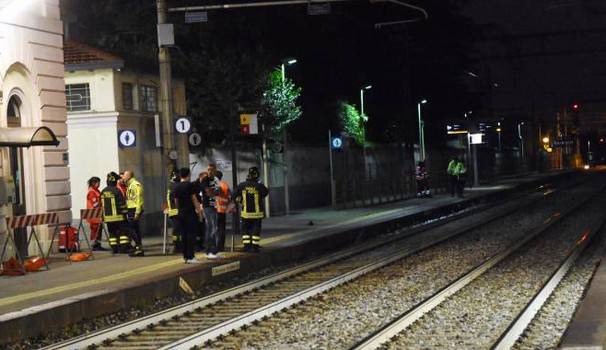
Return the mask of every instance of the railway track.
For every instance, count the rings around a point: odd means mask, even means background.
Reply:
[[[446,220],[409,230],[401,234],[388,237],[313,261],[299,267],[260,279],[229,290],[182,305],[121,325],[79,337],[44,348],[49,349],[117,348],[124,349],[167,349],[172,348],[187,349],[198,346],[303,301],[391,264],[413,254],[475,229],[540,202],[542,198],[553,193],[553,189],[543,188],[544,193],[518,197],[516,201],[478,208],[473,216],[468,213],[454,216]]]
[[[588,223],[583,217],[588,213],[581,211],[599,194],[595,195],[585,201],[575,205],[525,238],[487,260],[474,269],[421,303],[392,321],[356,345],[351,349],[389,349],[442,348],[446,347],[465,348],[486,348],[502,350],[513,348],[534,318],[554,292],[559,284],[595,236],[603,227],[605,219],[602,215],[594,215]],[[524,305],[515,310],[518,303],[505,297],[506,293],[495,292],[487,285],[499,283],[499,275],[516,274],[515,266],[525,259],[533,262],[532,254],[547,260],[553,255],[557,255],[550,269],[545,267],[547,274],[543,271],[543,281],[533,286],[532,281],[540,278],[536,276],[529,277],[522,274],[521,282],[502,287],[515,290],[517,285],[522,285],[533,292]],[[562,221],[570,219],[573,215],[577,215],[577,226],[583,229],[547,235],[552,241],[540,241],[540,237],[560,228]],[[487,308],[497,320],[501,314],[506,316],[500,322],[493,322],[490,326],[474,328],[472,325],[482,319],[487,320],[486,313]],[[428,341],[428,329],[444,329],[440,334],[433,333]],[[510,298],[522,299],[526,293],[512,293]],[[479,305],[466,309],[465,305],[473,301]],[[599,197],[597,208],[601,208],[606,202]],[[478,328],[486,332],[480,337]],[[505,307],[491,307],[502,303]],[[528,247],[534,243],[534,250]],[[527,268],[532,271],[533,266]]]

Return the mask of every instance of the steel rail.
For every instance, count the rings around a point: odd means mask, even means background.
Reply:
[[[604,218],[596,219],[591,225],[589,229],[583,232],[559,267],[544,284],[540,290],[519,314],[515,320],[510,324],[508,328],[493,345],[490,349],[499,350],[507,350],[512,348],[550,297],[554,294],[559,284],[569,271],[597,233],[604,226]]]
[[[544,197],[555,192],[548,187],[542,186],[536,187],[531,190],[524,191],[502,200],[477,206],[471,209],[464,209],[444,218],[414,227],[401,234],[376,240],[367,244],[357,246],[314,260],[303,265],[249,282],[218,293],[189,302],[137,319],[121,324],[77,337],[42,348],[42,350],[71,349],[80,349],[101,344],[112,339],[125,337],[130,333],[143,330],[149,327],[207,306],[212,305],[266,286],[332,263],[414,236],[431,229],[465,218],[471,214],[475,214],[488,209],[497,207],[513,200],[519,200],[527,196],[520,207],[512,205],[510,209],[468,225],[437,241],[433,242],[434,245],[452,237],[493,221],[540,201]],[[542,196],[534,199],[532,195],[534,190],[545,190]]]
[[[530,234],[526,235],[520,240],[489,258],[452,283],[418,304],[414,307],[375,332],[358,343],[351,347],[351,349],[362,350],[378,349],[407,328],[448,299],[451,296],[459,291],[513,253],[544,233],[562,220],[578,210],[595,198],[602,190],[592,193],[592,194],[583,200],[569,207],[562,213],[557,213],[548,218],[539,226],[530,230]]]
[[[420,245],[406,248],[402,251],[383,258],[376,262],[361,267],[309,288],[285,298],[214,326],[203,330],[190,336],[171,343],[159,349],[189,349],[203,344],[244,326],[256,321],[327,291],[328,290],[403,259],[415,253],[429,248],[447,240],[484,225],[490,222],[511,214],[535,203],[541,200],[544,196],[542,197],[531,201],[527,201],[524,205],[511,208],[500,213],[460,228],[436,239],[421,243]]]

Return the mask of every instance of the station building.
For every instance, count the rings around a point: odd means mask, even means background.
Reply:
[[[151,72],[157,71],[157,64],[143,65],[82,43],[68,40],[65,44],[65,90],[67,106],[67,122],[73,207],[72,212],[74,218],[79,218],[79,210],[85,208],[87,189],[87,180],[93,176],[101,178],[104,187],[106,174],[113,171],[133,170],[137,179],[144,185],[145,211],[143,223],[144,227],[144,235],[153,230],[160,232],[161,208],[166,196],[162,191],[167,180],[162,161],[162,150],[160,146],[160,125],[159,76]],[[185,86],[183,80],[173,80],[174,113],[181,116],[186,114]],[[120,140],[120,136],[125,130],[129,134]]]
[[[53,212],[58,213],[62,220],[69,220],[71,206],[70,187],[70,174],[68,166],[68,150],[64,82],[63,41],[63,26],[60,17],[59,0],[0,0],[0,135],[2,139],[0,150],[0,181],[4,184],[10,183],[15,190],[9,201],[5,197],[0,204],[0,231],[6,230],[4,216]],[[32,138],[36,137],[37,131],[56,135],[58,146],[32,146]],[[50,238],[47,232],[41,231],[43,250],[48,246]]]

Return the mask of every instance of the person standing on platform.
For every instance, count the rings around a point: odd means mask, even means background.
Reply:
[[[428,173],[424,161],[419,161],[415,170],[415,174],[417,185],[417,198],[426,197],[432,197],[429,189],[428,180]]]
[[[128,224],[127,226],[125,215],[127,211],[125,199],[121,191],[116,187],[119,180],[119,175],[114,172],[108,174],[106,179],[107,187],[102,190],[100,198],[100,202],[102,210],[103,220],[106,224],[109,232],[109,240],[110,246],[114,254],[121,252],[129,252],[124,249],[130,248],[130,244],[128,240],[124,246],[120,245],[118,239],[124,237],[128,239]]]
[[[127,218],[130,228],[132,239],[135,243],[135,246],[132,250],[129,255],[135,257],[139,257],[144,256],[144,253],[142,245],[142,235],[140,229],[140,222],[143,211],[144,200],[143,197],[143,186],[136,180],[133,171],[124,171],[124,181],[127,187]]]
[[[194,183],[190,182],[191,176],[191,171],[187,168],[181,168],[179,171],[180,182],[174,186],[174,197],[178,212],[177,218],[180,223],[180,228],[182,239],[182,247],[183,257],[186,264],[195,264],[201,262],[195,258],[196,233],[198,230],[199,217],[201,210],[200,204],[196,195],[196,187]]]
[[[464,162],[462,158],[463,157],[459,157],[455,170],[455,172],[457,179],[457,195],[459,198],[463,198],[464,194],[464,189],[466,182],[466,178],[467,170]]]
[[[127,194],[127,188],[124,179],[124,173],[123,171],[119,173],[119,177],[117,185],[117,187],[122,193],[125,198],[126,198]]]
[[[262,225],[262,220],[264,217],[264,199],[269,193],[268,188],[259,182],[259,171],[257,167],[251,167],[246,181],[238,185],[233,197],[234,201],[242,205],[241,217],[242,219],[242,241],[245,252],[259,252],[260,248],[260,237]]]
[[[458,162],[458,158],[453,156],[448,165],[447,170],[448,179],[451,196],[452,197],[454,197],[458,190],[458,178],[455,173]]]
[[[204,243],[205,239],[206,225],[204,215],[201,215],[199,221],[198,226],[198,230],[196,234],[197,249],[200,251],[205,251]],[[209,174],[205,171],[199,174],[197,179],[193,182],[196,193],[197,199],[199,203],[202,203],[202,183]]]
[[[202,206],[205,223],[205,243],[207,258],[214,259],[218,257],[217,242],[218,219],[216,207],[216,198],[219,193],[218,179],[216,177],[216,165],[211,163],[208,167],[208,176],[202,180],[201,185]]]
[[[100,207],[100,196],[101,198],[100,185],[101,179],[98,177],[91,177],[88,181],[88,188],[86,208],[89,209],[96,209]],[[88,221],[90,229],[90,239],[93,251],[105,251],[106,249],[102,247],[101,242],[102,237],[101,232],[101,221],[97,218],[89,219]]]
[[[180,182],[180,175],[174,171],[171,175],[171,182],[168,187],[167,194],[167,205],[166,212],[167,216],[171,219],[173,228],[172,233],[173,249],[173,253],[178,253],[182,252],[182,241],[181,226],[178,214],[179,211],[175,201],[174,189]]]
[[[217,251],[224,251],[225,247],[226,225],[226,214],[229,210],[231,195],[231,191],[228,184],[222,180],[224,174],[220,171],[217,171],[216,176],[218,180],[219,193],[216,197],[216,207],[218,220],[217,241]]]

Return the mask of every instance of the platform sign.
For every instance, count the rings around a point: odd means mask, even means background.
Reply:
[[[472,134],[469,134],[469,138],[470,144],[481,144],[483,143],[483,139],[482,141],[484,134],[482,133],[476,133]]]
[[[553,141],[553,147],[561,147],[572,146],[574,143],[574,141],[570,140],[562,139],[558,139]]]
[[[454,134],[466,134],[467,132],[467,128],[461,124],[449,124],[446,126],[447,134],[453,135]]]
[[[242,134],[247,135],[255,135],[259,133],[258,122],[258,114],[254,113],[256,114],[241,114],[240,117],[240,129]]]
[[[178,133],[184,134],[188,133],[191,129],[192,124],[188,117],[179,117],[175,122],[175,128]]]
[[[196,132],[192,133],[191,133],[188,138],[189,144],[194,147],[200,146],[202,142],[202,138],[200,134]]]
[[[120,147],[125,148],[129,148],[136,147],[136,130],[132,129],[125,129],[123,130],[118,130],[118,139]]]
[[[201,23],[208,22],[208,12],[204,11],[198,11],[194,12],[186,12],[185,15],[185,23]]]
[[[331,149],[334,150],[339,150],[343,149],[344,144],[343,139],[339,136],[335,136],[331,138]]]

